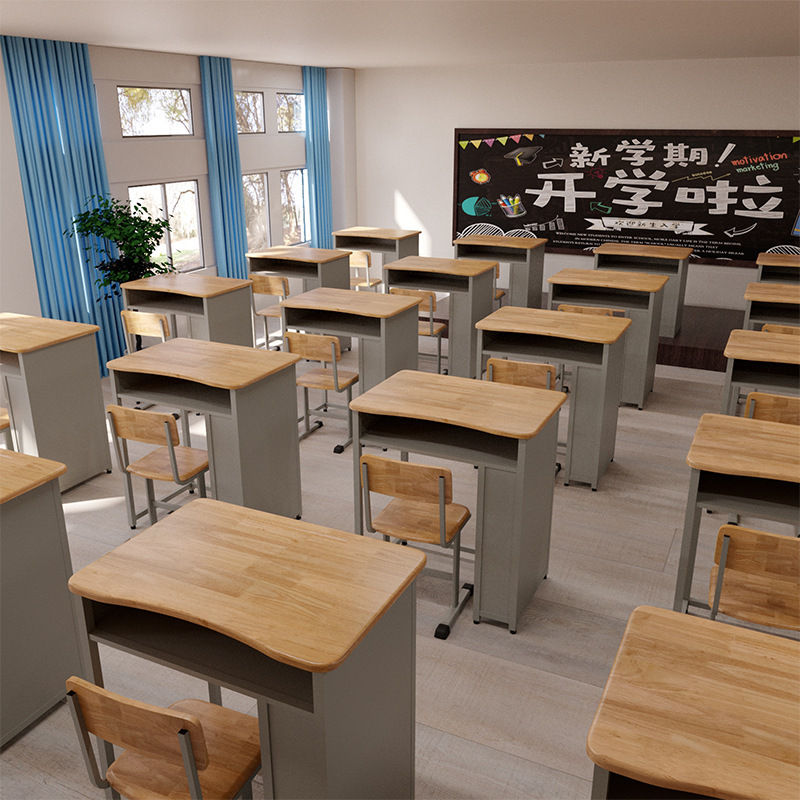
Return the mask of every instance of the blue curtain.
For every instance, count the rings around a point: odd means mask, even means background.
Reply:
[[[229,58],[200,56],[200,64],[212,217],[212,225],[218,274],[225,277],[246,278],[248,271],[245,255],[247,251],[246,224],[243,189],[238,142],[231,63]]]
[[[7,84],[41,310],[45,317],[100,325],[97,336],[101,373],[107,375],[106,362],[124,353],[124,339],[120,317],[121,301],[119,297],[105,298],[95,284],[95,271],[85,252],[85,240],[64,236],[75,214],[85,209],[89,197],[110,194],[87,44],[2,36],[0,42]]]
[[[314,67],[303,67],[303,75],[306,121],[306,162],[308,175],[310,224],[311,234],[310,238],[312,247],[333,248],[331,172],[327,98],[326,72],[324,68]]]

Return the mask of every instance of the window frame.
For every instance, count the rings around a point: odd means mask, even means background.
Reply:
[[[192,94],[192,89],[188,86],[156,86],[152,85],[140,86],[133,86],[116,83],[116,90],[117,104],[116,108],[118,116],[120,134],[123,141],[150,139],[196,138],[198,134],[195,118],[195,104]],[[189,123],[191,127],[191,131],[184,133],[146,134],[125,134],[122,119],[122,112],[119,105],[120,89],[140,89],[160,91],[172,91],[187,92],[189,100]]]

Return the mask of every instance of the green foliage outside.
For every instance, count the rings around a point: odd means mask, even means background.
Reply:
[[[96,206],[76,215],[71,228],[64,232],[68,236],[80,235],[99,239],[87,243],[84,249],[89,260],[94,253],[101,261],[94,266],[98,273],[96,284],[101,288],[110,287],[110,291],[104,295],[120,294],[119,284],[151,275],[174,272],[175,268],[170,260],[160,263],[153,259],[153,253],[170,227],[169,221],[151,216],[143,204],[137,203],[130,206],[113,198],[93,196],[87,202]],[[118,256],[112,247],[112,242],[119,252]]]

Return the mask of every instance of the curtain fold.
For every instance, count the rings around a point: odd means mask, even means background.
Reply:
[[[310,238],[312,247],[333,249],[332,222],[332,196],[326,72],[324,68],[303,66],[302,70],[305,100],[306,126],[306,158],[309,192]]]
[[[212,214],[212,226],[218,274],[223,277],[246,278],[248,271],[245,255],[247,251],[246,222],[231,65],[230,58],[199,56],[200,64],[205,131]]]
[[[45,317],[99,325],[97,341],[101,373],[107,375],[106,362],[122,354],[125,346],[120,316],[121,300],[118,296],[107,297],[95,284],[96,272],[84,239],[65,236],[75,214],[86,209],[89,197],[109,195],[109,187],[88,49],[86,44],[5,36],[0,40],[41,310]]]

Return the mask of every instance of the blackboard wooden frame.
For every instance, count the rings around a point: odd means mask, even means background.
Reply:
[[[800,133],[792,131],[551,129],[509,128],[455,128],[453,239],[469,231],[548,238],[547,251],[587,255],[603,241],[694,247],[693,263],[753,267],[757,253],[769,250],[800,252],[797,224],[800,208]]]

